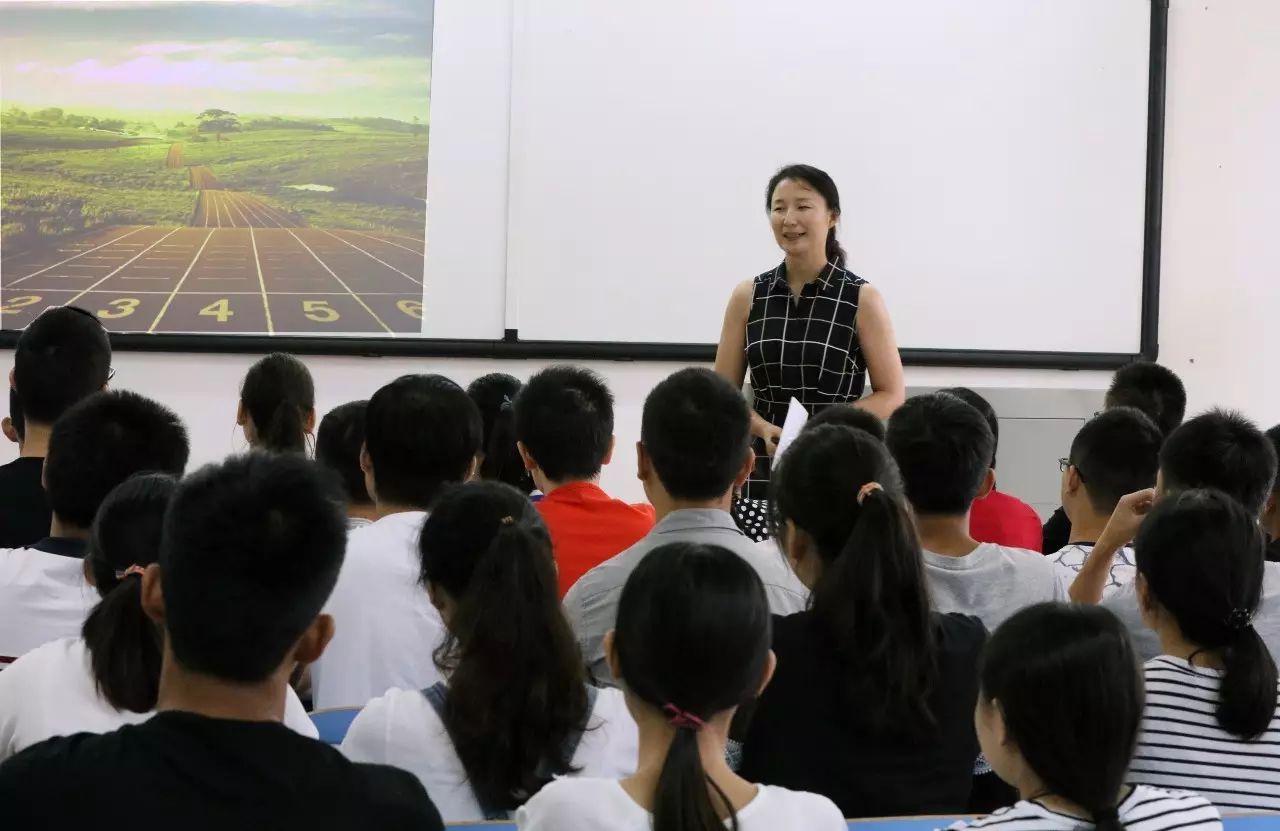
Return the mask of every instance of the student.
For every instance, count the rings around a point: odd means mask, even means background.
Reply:
[[[48,454],[44,462],[44,484],[53,515],[46,537],[28,547],[0,551],[0,669],[23,654],[49,641],[76,636],[97,598],[85,578],[83,560],[92,522],[100,505],[113,488],[136,473],[149,471],[181,475],[188,459],[189,447],[186,431],[177,415],[159,404],[131,392],[101,392],[82,400],[59,418],[48,438]]]
[[[349,763],[336,749],[298,735],[280,723],[285,712],[289,677],[296,664],[315,661],[334,632],[334,620],[320,611],[336,580],[343,557],[345,525],[332,482],[317,466],[294,454],[251,453],[199,471],[180,485],[166,517],[159,562],[148,566],[141,578],[141,602],[147,613],[165,632],[155,717],[104,735],[81,734],[37,744],[0,766],[0,815],[14,827],[69,831],[94,826],[143,830],[177,828],[442,829],[441,819],[417,780],[402,770]]]
[[[483,436],[479,461],[478,475],[481,479],[503,482],[530,496],[534,490],[535,485],[517,448],[514,423],[514,403],[523,385],[518,379],[506,373],[492,373],[474,380],[466,390],[480,410],[483,426]]]
[[[900,476],[885,446],[859,429],[830,425],[804,429],[772,476],[775,537],[781,541],[796,572],[814,594],[808,610],[773,620],[773,646],[779,669],[759,700],[746,735],[741,774],[750,780],[818,793],[832,799],[845,817],[963,813],[968,808],[975,760],[979,752],[971,715],[977,694],[977,662],[987,632],[978,618],[933,612],[920,549],[903,494]]]
[[[364,445],[367,401],[352,401],[334,408],[321,420],[316,439],[316,461],[336,474],[342,482],[349,530],[371,524],[377,517],[376,508],[368,492],[359,456]]]
[[[1040,552],[1043,544],[1041,520],[1032,507],[1016,497],[998,490],[993,477],[990,493],[974,502],[970,515],[970,534],[975,540]],[[994,409],[984,397],[967,387],[954,387],[940,391],[953,395],[978,410],[987,422],[993,437],[993,450],[990,463],[992,471],[996,470],[999,436],[999,421]]]
[[[1194,789],[1224,810],[1280,810],[1280,717],[1277,713],[1277,666],[1253,623],[1261,600],[1264,571],[1264,538],[1254,515],[1229,496],[1217,491],[1192,489],[1164,499],[1143,523],[1135,544],[1139,568],[1138,591],[1144,619],[1160,638],[1160,655],[1145,664],[1146,703],[1129,781],[1166,787]]]
[[[9,391],[9,413],[0,424],[0,430],[11,443],[17,444],[20,459],[24,444],[25,424],[20,401],[17,391],[11,387]],[[0,471],[9,466],[0,466]],[[43,507],[47,510],[47,505]]]
[[[709,369],[691,368],[678,371],[657,385],[646,398],[643,410],[640,441],[637,445],[638,473],[659,521],[641,541],[588,572],[568,591],[563,603],[593,677],[598,683],[613,683],[604,652],[604,635],[613,628],[620,596],[627,578],[652,550],[670,542],[695,542],[727,548],[753,565],[761,576],[773,612],[786,615],[803,609],[808,598],[792,589],[794,577],[777,556],[762,551],[737,528],[728,510],[735,490],[745,482],[755,461],[750,448],[750,413],[740,391]]]
[[[502,483],[478,482],[459,487],[441,498],[424,525],[419,547],[421,591],[428,594],[449,628],[447,640],[435,653],[436,664],[447,679],[427,689],[394,689],[367,704],[348,731],[341,750],[352,760],[391,764],[418,776],[448,823],[503,819],[556,776],[574,775],[616,778],[635,773],[638,747],[635,725],[619,690],[588,688],[580,655],[559,603],[549,536],[536,510],[522,493]]]
[[[1220,813],[1201,796],[1181,791],[1170,792],[1143,785],[1124,784],[1142,712],[1142,682],[1133,652],[1122,625],[1104,609],[1043,603],[1014,614],[991,637],[983,653],[980,697],[974,716],[983,753],[1000,777],[1016,787],[1022,800],[985,818],[952,824],[952,830],[991,828],[1006,831],[1121,831],[1124,827],[1144,831],[1222,831]]]
[[[338,622],[337,634],[311,674],[316,708],[359,707],[392,688],[424,689],[442,678],[432,659],[432,649],[445,638],[440,616],[418,584],[419,569],[418,542],[426,512],[448,485],[468,480],[474,473],[482,432],[480,412],[461,386],[439,375],[405,375],[378,390],[368,402],[361,464],[378,519],[373,524],[351,531],[345,564],[326,610]]]
[[[623,680],[627,703],[639,727],[640,755],[636,773],[625,780],[573,777],[552,781],[517,812],[517,826],[524,831],[716,831],[729,827],[743,831],[844,831],[846,824],[837,807],[824,797],[768,785],[755,785],[734,773],[724,759],[729,727],[736,709],[752,701],[768,684],[776,663],[770,645],[770,613],[761,582],[750,566],[729,550],[713,545],[674,542],[654,549],[631,573],[618,605],[617,628],[609,633],[605,647],[615,676]]]
[[[1262,519],[1263,527],[1269,538],[1269,543],[1266,558],[1268,562],[1280,562],[1280,472],[1278,472],[1271,494],[1267,500]],[[1270,441],[1276,454],[1280,458],[1280,424],[1265,432]]]
[[[906,495],[912,507],[936,610],[977,615],[990,630],[1020,608],[1042,601],[1067,599],[1067,571],[1032,551],[976,541],[969,533],[969,517],[972,503],[991,491],[995,475],[990,466],[995,442],[986,420],[977,410],[951,394],[939,393],[911,398],[890,418],[886,442],[902,473]]]
[[[1104,399],[1104,410],[1116,407],[1132,407],[1146,414],[1158,427],[1162,436],[1167,437],[1182,423],[1186,405],[1186,393],[1183,383],[1176,374],[1167,368],[1151,362],[1139,361],[1123,367],[1116,372]],[[1070,542],[1070,521],[1063,508],[1059,508],[1043,526],[1043,551],[1050,552],[1058,551]]]
[[[42,468],[53,423],[74,404],[105,388],[111,375],[111,347],[105,330],[92,314],[74,306],[50,309],[35,319],[19,336],[14,352],[14,366],[9,376],[10,398],[10,418],[15,437],[21,437],[19,458],[0,467],[0,549],[19,548],[33,544],[47,536],[52,515],[42,484]]]
[[[1073,440],[1068,457],[1062,460],[1061,501],[1071,523],[1070,543],[1048,556],[1050,560],[1078,573],[1123,495],[1154,487],[1158,466],[1158,458],[1163,438],[1155,424],[1138,409],[1127,407],[1117,407],[1102,412],[1085,424]],[[1102,593],[1107,596],[1133,580],[1136,570],[1132,549],[1126,545],[1118,550]]]
[[[294,356],[277,352],[265,356],[250,368],[242,384],[237,416],[237,422],[251,448],[280,452],[305,453],[316,424],[314,385],[307,367]]]
[[[28,652],[0,675],[0,761],[51,737],[85,732],[102,733],[147,720],[154,712],[161,668],[161,633],[141,608],[141,575],[158,557],[163,518],[178,482],[167,474],[138,474],[118,486],[105,498],[94,521],[85,562],[85,574],[101,598],[86,619],[80,636],[53,641]],[[285,724],[301,734],[316,738],[317,730],[291,689],[285,711]]]
[[[534,375],[516,398],[515,433],[522,460],[544,498],[536,504],[552,538],[558,574],[559,594],[562,598],[577,580],[589,570],[641,540],[656,522],[652,505],[632,505],[609,496],[598,484],[602,468],[611,461],[614,448],[614,399],[603,379],[589,370],[570,366],[555,366]]]
[[[809,430],[826,425],[841,425],[863,430],[882,444],[886,437],[886,424],[881,418],[868,410],[848,405],[834,405],[820,410],[805,422],[802,431]]]

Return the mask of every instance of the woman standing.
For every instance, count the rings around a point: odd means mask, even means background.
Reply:
[[[846,269],[846,254],[837,241],[836,228],[841,211],[838,189],[828,173],[808,165],[792,165],[779,170],[769,181],[765,199],[775,240],[786,256],[779,266],[737,286],[729,300],[716,358],[716,372],[740,387],[749,369],[754,398],[753,431],[759,462],[745,494],[750,499],[766,498],[769,466],[792,397],[814,414],[828,406],[854,403],[886,419],[906,398],[902,367],[888,311],[878,290]],[[863,398],[868,370],[873,378],[874,392]]]

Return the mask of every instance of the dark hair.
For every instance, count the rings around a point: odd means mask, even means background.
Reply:
[[[584,667],[578,647],[559,602],[556,572],[548,532],[526,495],[500,482],[475,482],[449,490],[440,499],[423,526],[420,543],[422,585],[443,590],[456,603],[446,642],[436,650],[436,663],[450,680],[442,719],[480,803],[513,810],[557,775],[573,772],[566,737],[583,728],[589,715]]]
[[[889,419],[886,442],[901,472],[909,502],[919,513],[937,515],[962,515],[969,510],[979,491],[993,459],[994,440],[987,422],[975,408],[950,394],[937,393],[910,398]]]
[[[1216,717],[1223,730],[1246,739],[1254,739],[1267,730],[1277,708],[1277,665],[1251,621],[1261,601],[1265,556],[1265,538],[1257,524],[1257,516],[1228,495],[1218,491],[1194,489],[1161,500],[1142,525],[1135,542],[1136,565],[1155,601],[1176,620],[1183,637],[1200,651],[1219,652],[1224,666]]]
[[[1271,443],[1274,451],[1279,459],[1280,457],[1280,424],[1266,431],[1265,435]],[[1273,486],[1273,493],[1280,493],[1280,465],[1278,465],[1277,474]],[[17,427],[17,423],[15,418],[15,430]]]
[[[360,461],[360,456],[365,440],[365,422],[368,401],[352,401],[335,408],[324,416],[317,430],[315,454],[317,462],[339,476],[348,504],[366,504],[371,502]]]
[[[132,392],[112,391],[96,393],[76,404],[54,423],[44,466],[45,489],[51,510],[62,522],[75,528],[88,529],[101,504],[112,489],[136,473],[153,471],[181,476],[188,460],[189,446],[186,430],[177,415],[158,403]]]
[[[1127,406],[1138,409],[1150,417],[1166,438],[1183,421],[1186,405],[1186,392],[1183,383],[1173,371],[1156,363],[1139,361],[1118,369],[1105,396],[1105,404],[1107,408]]]
[[[107,333],[96,317],[79,307],[65,306],[47,310],[28,325],[18,338],[14,356],[14,385],[21,394],[24,415],[27,420],[51,425],[75,403],[102,389],[108,383],[112,351]]]
[[[746,462],[750,448],[750,411],[740,391],[722,377],[708,369],[688,368],[674,373],[655,387],[646,398],[642,414],[641,441],[663,486],[675,498],[693,500],[715,499],[727,493]]]
[[[1092,507],[1097,513],[1111,515],[1123,495],[1154,486],[1159,462],[1159,454],[1163,438],[1156,424],[1139,409],[1128,407],[1119,407],[1103,411],[1085,423],[1072,441],[1068,460],[1076,467]]]
[[[314,387],[312,378],[306,366],[294,356],[277,352],[263,357],[250,368],[243,381],[240,396],[244,409],[252,420],[257,434],[257,447],[278,452],[306,452],[306,419],[315,407]]]
[[[997,461],[999,440],[999,421],[997,415],[989,401],[972,389],[965,387],[953,387],[940,390],[940,392],[955,396],[976,409],[985,419],[992,433],[993,445],[990,467],[994,469]]]
[[[548,478],[554,482],[591,479],[599,474],[612,443],[614,431],[614,399],[603,378],[588,369],[564,365],[551,367],[534,375],[520,392],[515,405],[515,434]]]
[[[691,543],[672,543],[656,548],[641,561],[624,586],[618,606],[613,646],[622,681],[632,696],[660,711],[670,706],[704,721],[756,698],[767,666],[771,640],[771,620],[764,589],[754,569],[745,560],[722,547]],[[732,818],[733,830],[739,825],[728,797],[707,776],[700,757],[696,730],[679,728],[669,746],[654,796],[653,831],[724,831],[708,788],[713,788]]]
[[[446,484],[460,482],[466,478],[481,445],[482,423],[480,412],[465,390],[449,379],[439,375],[405,375],[379,389],[370,400],[367,408],[365,445],[372,463],[375,501],[428,508]]]
[[[506,373],[492,373],[474,380],[466,390],[479,409],[482,417],[482,440],[483,458],[478,471],[480,478],[507,483],[528,495],[534,488],[534,484],[517,448],[514,421],[514,401],[522,386],[518,379]]]
[[[9,390],[9,415],[11,424],[15,433],[20,441],[25,440],[25,415],[22,407],[20,394],[18,393],[17,389],[11,386]]]
[[[857,428],[829,425],[803,430],[788,450],[785,463],[778,466],[772,478],[771,518],[773,537],[781,540],[788,520],[813,540],[824,567],[812,594],[811,609],[843,664],[841,683],[852,719],[877,732],[916,734],[936,724],[927,700],[938,676],[929,594],[920,546],[904,499],[901,478],[886,446]],[[882,485],[858,501],[859,490],[871,481]]]
[[[1223,491],[1243,504],[1257,518],[1273,488],[1277,473],[1277,457],[1270,441],[1255,424],[1236,411],[1215,409],[1189,420],[1168,436],[1160,452],[1159,467],[1164,489],[1169,493],[1196,488],[1209,488]]]
[[[769,180],[766,191],[766,211],[770,211],[775,190],[782,181],[787,180],[802,182],[814,190],[822,197],[831,213],[838,218],[841,214],[839,192],[831,176],[821,169],[805,164],[792,164],[779,169]],[[847,254],[838,242],[835,227],[829,229],[825,245],[827,260],[837,266],[843,267],[847,260]]]
[[[159,559],[168,641],[174,657],[184,668],[226,681],[248,683],[263,681],[276,671],[296,642],[320,613],[335,585],[346,547],[346,523],[337,481],[330,473],[299,455],[253,451],[203,468],[182,481],[166,515]]]
[[[882,419],[868,410],[856,406],[836,404],[820,410],[806,421],[802,430],[811,430],[824,425],[840,425],[862,430],[881,443],[885,442],[886,426]]]
[[[1043,784],[1044,791],[1080,805],[1094,819],[1100,831],[1119,831],[1123,826],[1114,814],[1136,742],[1143,705],[1143,690],[1139,664],[1124,627],[1111,612],[1100,606],[1042,603],[1020,610],[999,626],[984,648],[980,672],[982,707],[997,702],[1007,731],[1025,762]]]
[[[83,623],[82,634],[90,655],[92,672],[98,692],[117,710],[145,713],[156,708],[162,655],[160,633],[141,606],[141,576],[136,572],[128,573],[131,566],[145,567],[158,560],[164,515],[177,487],[177,479],[166,474],[140,474],[117,486],[104,500],[93,523],[85,561],[101,598]]]

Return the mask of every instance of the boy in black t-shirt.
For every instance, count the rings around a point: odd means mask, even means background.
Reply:
[[[204,468],[181,484],[167,516],[159,560],[139,576],[143,608],[164,631],[164,650],[156,717],[102,736],[81,734],[40,743],[0,766],[0,814],[6,827],[79,830],[85,827],[147,829],[407,829],[430,831],[444,826],[419,781],[404,771],[350,762],[335,749],[298,735],[282,725],[288,679],[295,666],[316,660],[334,633],[334,620],[321,612],[342,566],[346,533],[335,484],[317,467],[302,457],[254,453]]]

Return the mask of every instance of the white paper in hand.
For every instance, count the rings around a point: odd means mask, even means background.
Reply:
[[[780,459],[790,444],[794,441],[809,418],[809,414],[805,407],[796,399],[792,398],[789,403],[788,409],[774,458]]]

